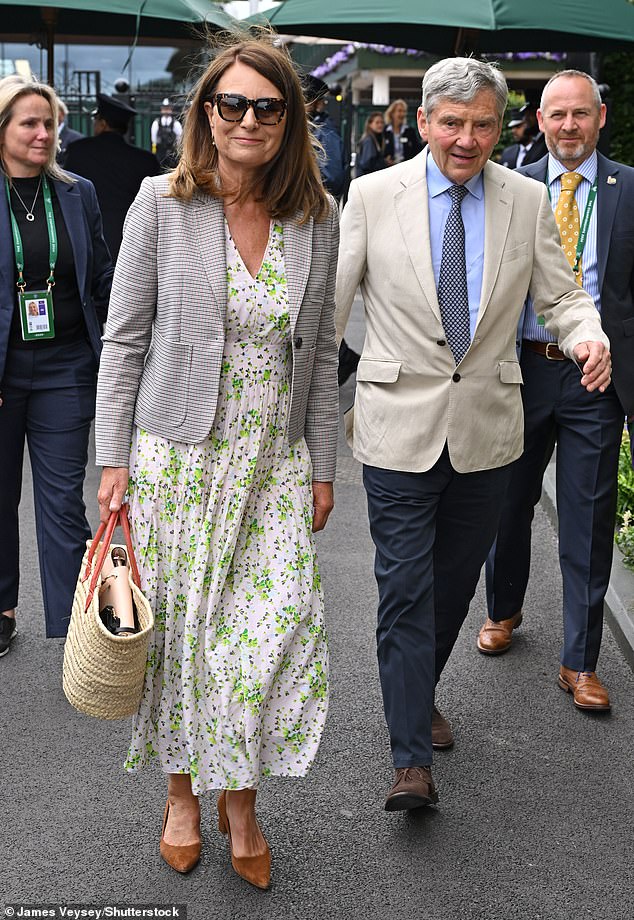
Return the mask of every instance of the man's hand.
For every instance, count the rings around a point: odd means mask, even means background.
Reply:
[[[582,372],[581,385],[591,392],[597,389],[601,392],[605,391],[611,381],[611,354],[602,342],[588,341],[578,344],[573,350],[575,359]]]
[[[97,496],[100,513],[100,519],[103,523],[107,523],[111,513],[120,509],[128,486],[129,468],[104,467]]]
[[[323,529],[334,506],[334,496],[333,483],[329,482],[312,481],[314,515],[313,513],[313,533]]]

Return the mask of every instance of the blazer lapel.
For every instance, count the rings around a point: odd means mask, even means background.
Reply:
[[[504,179],[495,174],[489,163],[486,163],[484,170],[485,228],[483,273],[477,325],[481,320],[488,305],[499,270],[509,229],[513,206],[512,195],[505,188]]]
[[[412,167],[401,179],[402,187],[396,192],[394,200],[396,213],[404,244],[418,280],[428,304],[438,319],[442,323],[437,297],[437,292],[431,257],[431,249],[426,174],[427,159],[424,152],[411,160]]]
[[[8,290],[13,292],[15,283],[15,261],[12,232],[10,222],[7,198],[3,181],[0,193],[0,238],[6,243],[0,247],[0,283]],[[13,298],[11,301],[11,310],[13,310]]]
[[[53,183],[58,199],[72,248],[78,287],[82,300],[86,299],[87,291],[86,287],[87,279],[88,255],[86,234],[83,223],[83,212],[81,196],[79,187],[75,182],[73,185],[53,179]]]
[[[192,200],[193,208],[187,210],[191,220],[191,233],[189,238],[196,239],[201,261],[219,310],[223,323],[225,322],[227,309],[227,281],[225,228],[223,200],[197,192]]]
[[[618,164],[598,154],[598,163],[597,216],[597,253],[599,290],[602,289],[607,263],[613,226],[621,193],[621,185],[618,174],[619,170]]]
[[[287,219],[283,221],[284,253],[284,261],[288,292],[291,329],[294,331],[301,305],[303,301],[311,264],[313,231],[314,221],[312,217],[305,224],[299,225],[298,220],[300,215],[296,214],[295,219]]]

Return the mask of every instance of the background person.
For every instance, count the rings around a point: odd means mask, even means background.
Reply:
[[[69,127],[67,123],[68,113],[68,109],[64,101],[58,97],[59,117],[58,135],[59,147],[57,155],[57,162],[63,167],[68,146],[75,141],[84,138],[84,134]]]
[[[385,157],[383,134],[384,126],[384,120],[381,112],[372,112],[366,120],[363,134],[359,142],[355,166],[355,173],[357,177],[386,168],[388,164]]]
[[[520,165],[525,166],[540,161],[547,153],[546,139],[538,123],[537,114],[537,103],[529,100],[519,109],[520,113],[524,120],[524,133],[525,139],[523,143],[526,152]]]
[[[309,74],[303,80],[306,108],[314,135],[323,149],[318,152],[318,161],[321,176],[326,189],[338,200],[345,190],[348,175],[348,169],[344,157],[344,145],[340,134],[327,113],[327,105],[329,89],[324,81]]]
[[[559,684],[571,692],[578,709],[609,710],[609,693],[595,674],[602,634],[604,598],[609,584],[613,551],[619,450],[625,415],[634,413],[634,234],[634,169],[601,156],[596,147],[606,111],[596,82],[587,74],[569,69],[553,76],[546,85],[537,115],[548,145],[549,155],[521,171],[546,187],[561,229],[561,244],[573,266],[579,253],[578,281],[592,298],[603,329],[610,339],[613,359],[613,384],[603,392],[588,392],[579,387],[579,369],[559,350],[548,326],[540,323],[533,310],[527,310],[522,330],[521,368],[524,384],[522,391],[525,419],[524,455],[514,464],[495,544],[487,562],[487,618],[476,642],[481,653],[499,654],[510,649],[513,629],[520,624],[530,568],[532,518],[541,493],[544,472],[557,443],[557,496],[560,562],[563,580],[563,639]],[[586,234],[580,234],[587,218]]]
[[[434,706],[434,691],[466,615],[499,520],[501,497],[523,445],[523,416],[515,335],[528,290],[537,314],[543,314],[565,354],[584,366],[576,385],[604,391],[610,380],[608,343],[590,297],[577,286],[561,249],[545,187],[488,161],[500,135],[508,95],[504,77],[494,66],[471,58],[452,58],[435,63],[425,74],[417,125],[429,148],[411,160],[353,182],[342,220],[337,286],[337,331],[342,335],[359,284],[364,299],[366,336],[358,371],[352,426],[354,456],[362,462],[379,593],[377,640],[379,669],[396,776],[384,804],[389,811],[418,807],[438,801],[431,770],[432,749],[452,744],[451,727]]]
[[[28,443],[33,479],[36,527],[47,638],[66,635],[77,575],[90,531],[82,496],[91,421],[94,415],[97,364],[101,350],[101,328],[105,319],[113,267],[102,235],[101,218],[93,185],[63,171],[56,162],[58,113],[56,93],[46,85],[13,76],[0,80],[0,159],[2,186],[0,193],[0,490],[0,525],[3,537],[0,558],[0,655],[5,655],[16,632],[15,613],[19,590],[19,511],[25,438]],[[42,320],[53,336],[48,338],[29,338],[29,316],[21,316],[17,283],[23,277],[25,294],[48,291],[50,279],[55,283]],[[57,241],[58,255],[51,260],[52,231]],[[30,301],[43,299],[24,297],[25,315]]]
[[[332,123],[326,111],[328,88],[327,83],[309,74],[303,81],[307,112],[314,135],[321,145],[322,150],[318,152],[318,160],[321,177],[327,190],[338,199],[346,189],[348,181],[348,167],[344,157],[344,148],[341,136]],[[359,360],[359,355],[343,338],[339,346],[338,369],[338,385],[342,386],[355,371]]]
[[[178,149],[182,134],[182,126],[179,120],[173,115],[173,108],[168,97],[164,98],[162,103],[160,116],[154,120],[151,126],[151,135],[152,153],[155,154],[161,166],[166,169],[171,169],[175,167],[178,161]]]
[[[384,143],[384,155],[388,165],[393,165],[413,157],[421,148],[420,136],[417,130],[407,124],[407,105],[404,99],[397,99],[390,104],[384,114],[385,124],[383,137]]]
[[[501,153],[499,161],[501,165],[511,169],[519,168],[522,164],[527,151],[527,147],[532,141],[532,137],[527,134],[527,126],[523,117],[518,109],[511,109],[508,114],[509,116],[506,126],[511,132],[514,139],[514,143],[504,148]]]
[[[323,188],[309,132],[301,86],[287,52],[264,41],[247,40],[223,49],[201,77],[186,119],[180,164],[171,175],[144,182],[127,220],[106,329],[97,411],[97,461],[104,466],[99,496],[102,519],[121,504],[130,477],[131,518],[144,590],[158,613],[143,698],[135,721],[127,768],[133,772],[156,755],[168,777],[168,796],[161,842],[162,857],[179,872],[192,868],[200,856],[200,795],[217,788],[220,830],[228,834],[233,868],[260,889],[270,884],[270,852],[255,816],[256,789],[263,775],[304,776],[316,754],[327,710],[327,652],[322,597],[311,530],[322,530],[332,507],[338,421],[337,354],[333,317],[338,233],[338,209]]]
[[[104,235],[114,261],[116,261],[121,241],[126,214],[138,191],[143,178],[160,174],[161,168],[155,156],[148,151],[129,145],[124,136],[136,111],[126,103],[103,93],[97,93],[97,107],[94,113],[94,137],[75,141],[67,151],[65,165],[67,169],[91,180],[94,185],[103,217]]]

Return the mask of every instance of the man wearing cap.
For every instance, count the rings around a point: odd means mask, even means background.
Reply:
[[[514,464],[496,539],[487,562],[487,619],[478,636],[477,647],[484,654],[497,655],[510,649],[514,629],[520,625],[530,566],[532,520],[547,465],[557,444],[557,502],[559,526],[559,552],[563,583],[563,643],[558,681],[561,688],[571,693],[576,707],[583,710],[609,711],[610,696],[595,672],[601,641],[604,599],[611,575],[619,450],[625,415],[634,416],[634,169],[603,157],[595,148],[607,113],[596,82],[585,73],[569,69],[553,76],[545,86],[537,115],[548,145],[549,155],[520,171],[546,188],[560,231],[562,247],[581,287],[592,297],[604,331],[610,338],[613,360],[613,383],[602,392],[589,393],[579,385],[580,372],[574,361],[561,352],[547,321],[527,308],[522,326],[521,365],[525,422],[525,443],[523,456]]]
[[[331,194],[338,198],[343,194],[347,175],[347,166],[344,156],[344,150],[342,138],[332,122],[326,110],[327,104],[328,86],[324,81],[312,75],[308,75],[304,80],[304,91],[307,112],[312,126],[314,135],[324,150],[320,151],[319,162],[320,172],[325,186]]]
[[[164,98],[161,107],[161,115],[153,121],[151,128],[151,135],[152,151],[156,156],[162,168],[170,169],[174,168],[178,161],[178,144],[182,135],[182,126],[179,120],[174,116],[172,107],[169,98]]]
[[[525,154],[521,163],[517,164],[516,168],[537,162],[548,153],[545,137],[539,126],[536,113],[537,104],[530,100],[520,108],[519,113],[524,118],[525,134]]]
[[[348,177],[348,166],[341,136],[333,124],[326,110],[329,90],[327,84],[321,79],[309,74],[303,79],[307,113],[315,136],[321,147],[318,158],[322,181],[329,192],[337,198],[341,197],[345,190]],[[343,338],[339,350],[338,379],[339,386],[343,385],[356,370],[360,356]]]
[[[519,168],[524,160],[528,147],[533,139],[527,133],[527,127],[519,109],[511,109],[509,112],[509,119],[506,126],[510,130],[514,140],[514,143],[504,148],[500,156],[500,164],[511,169]]]
[[[94,184],[103,218],[104,235],[113,259],[117,257],[121,241],[125,216],[138,191],[143,178],[160,174],[161,168],[155,156],[149,152],[130,145],[124,137],[131,119],[137,111],[123,101],[103,93],[97,93],[97,107],[94,113],[94,137],[75,141],[67,150],[65,168],[91,180]]]

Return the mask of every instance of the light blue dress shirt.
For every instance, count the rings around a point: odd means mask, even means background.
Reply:
[[[581,262],[582,274],[582,286],[592,297],[600,313],[601,305],[598,271],[597,240],[597,199],[595,199]],[[596,151],[575,170],[584,177],[575,193],[581,223],[582,223],[590,189],[596,177],[598,165]],[[554,340],[553,334],[548,332],[545,326],[538,323],[536,314],[532,308],[532,302],[528,299],[522,334],[523,338],[536,341],[550,342]],[[548,180],[552,207],[555,211],[561,192],[561,176],[569,170],[549,153],[548,160]]]
[[[474,335],[480,304],[484,257],[484,238],[485,216],[484,188],[482,171],[464,184],[469,193],[463,198],[461,210],[465,232],[465,247],[471,340]],[[451,198],[448,191],[454,183],[440,171],[433,158],[432,153],[428,151],[427,160],[427,171],[428,203],[432,262],[436,286],[438,282],[442,256],[442,248],[445,225],[451,206]]]

